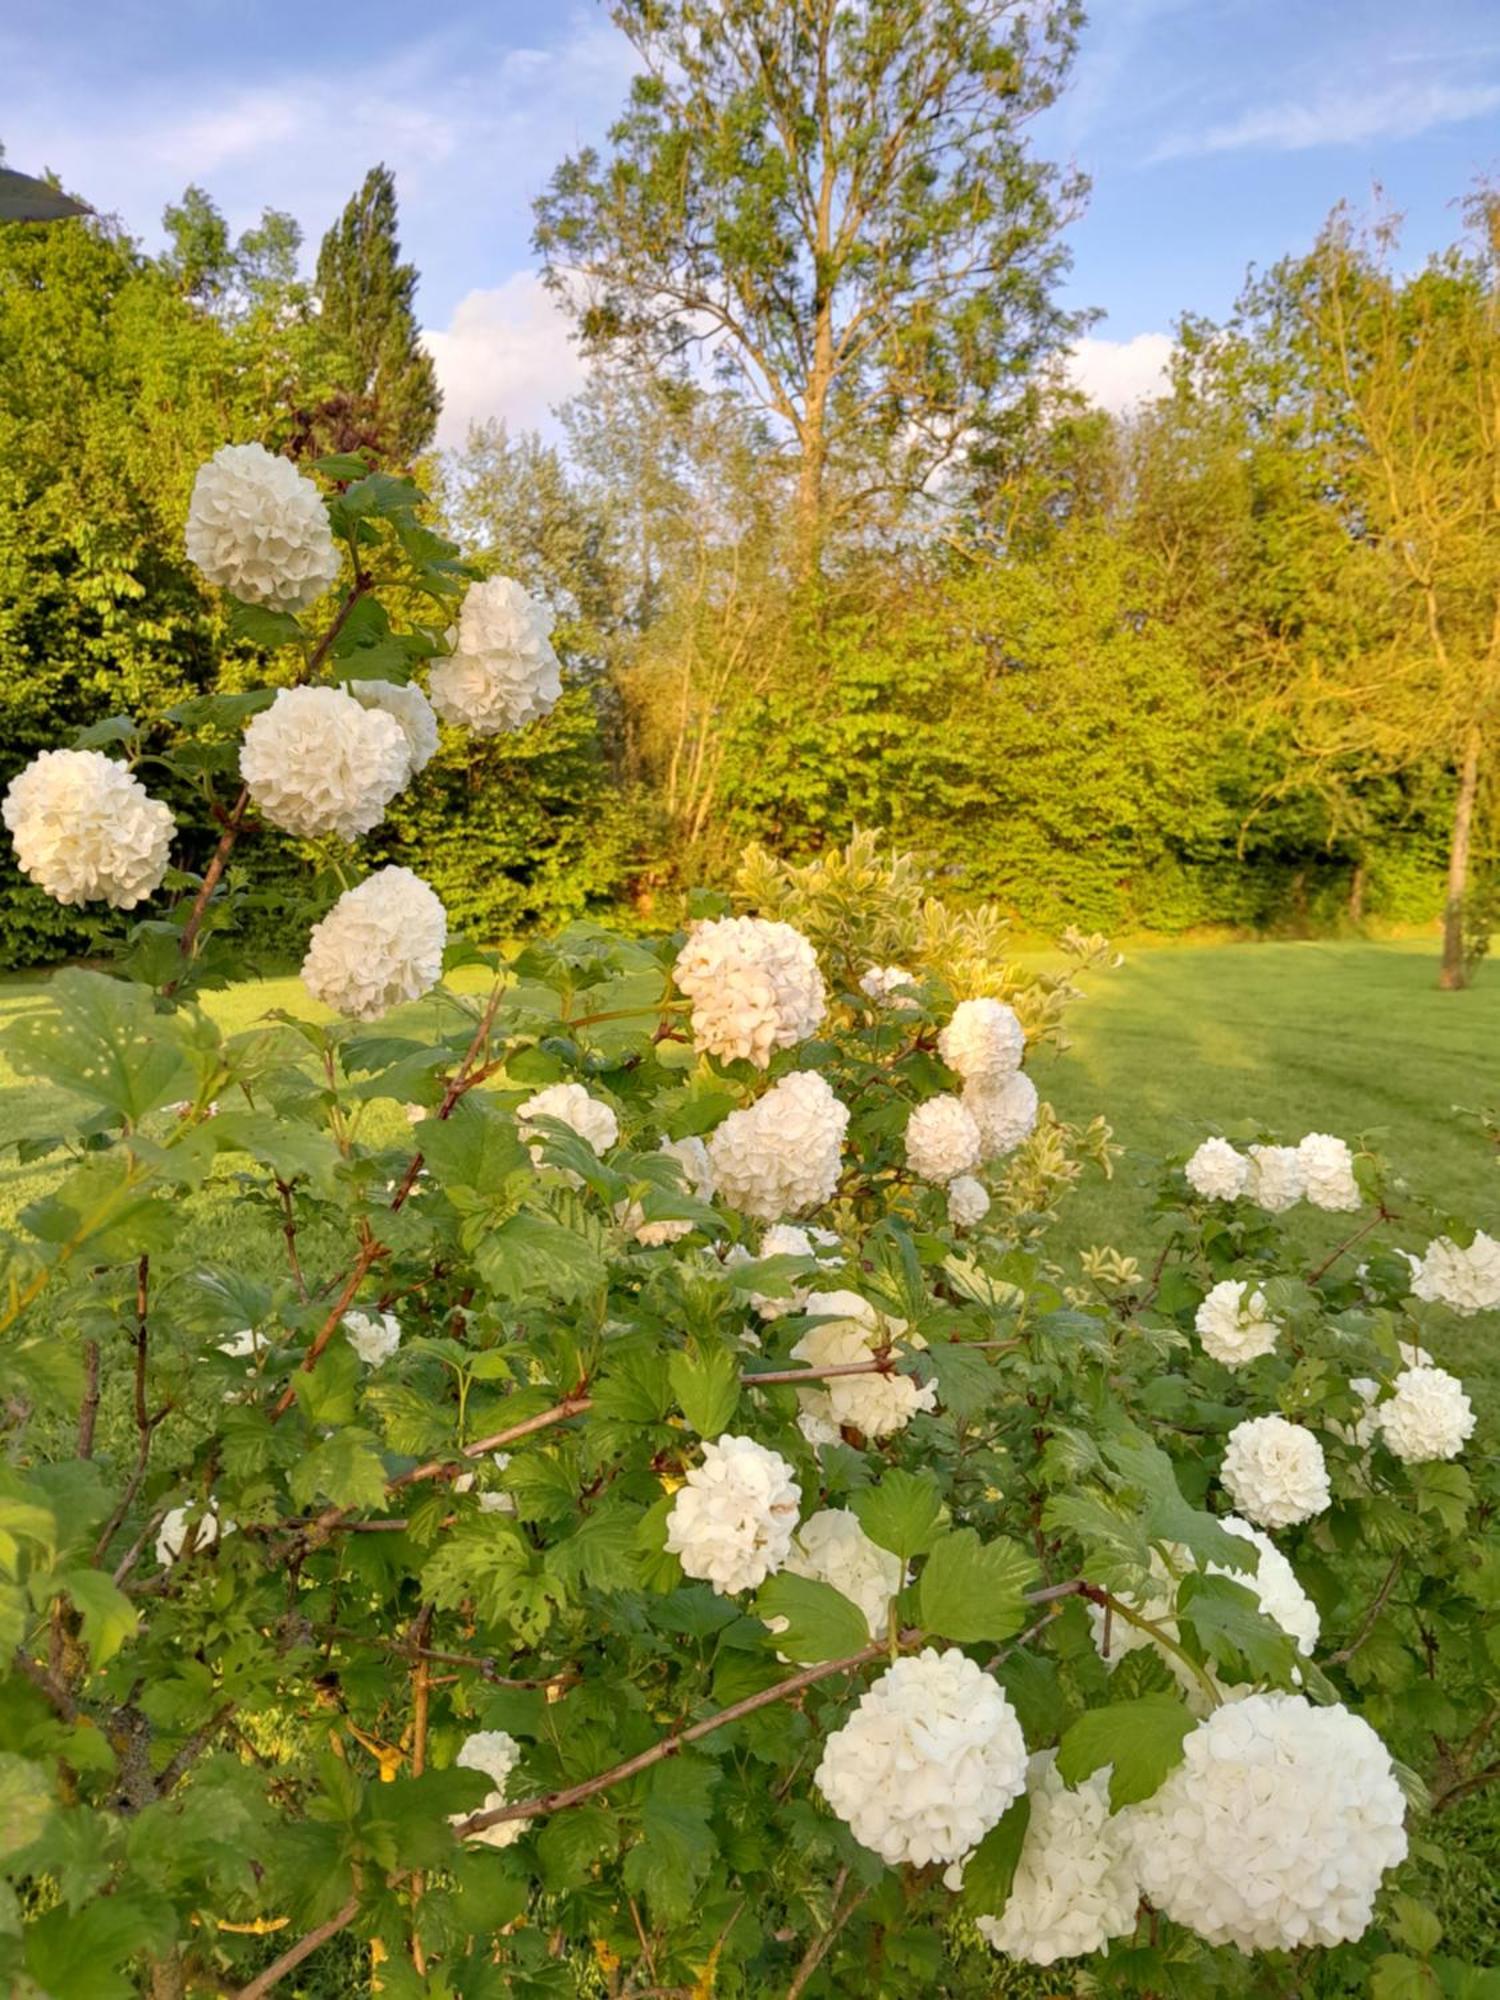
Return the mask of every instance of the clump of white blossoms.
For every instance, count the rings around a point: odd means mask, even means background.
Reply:
[[[826,1014],[826,991],[813,947],[802,934],[787,924],[750,917],[731,917],[695,924],[674,963],[674,980],[692,1003],[691,1018],[695,1047],[726,1061],[743,1059],[765,1069],[776,1050],[794,1046],[813,1034]]]
[[[1269,1213],[1286,1212],[1304,1197],[1304,1188],[1302,1162],[1297,1147],[1254,1145],[1249,1148],[1249,1166],[1246,1189],[1249,1200]]]
[[[1464,1317],[1500,1307],[1500,1242],[1478,1230],[1469,1246],[1461,1247],[1447,1237],[1435,1239],[1414,1266],[1411,1290],[1414,1297],[1426,1303],[1441,1303]]]
[[[856,1515],[847,1509],[827,1508],[814,1513],[797,1530],[782,1568],[791,1573],[829,1584],[856,1605],[864,1615],[872,1638],[881,1637],[886,1630],[890,1605],[905,1584],[905,1568],[899,1557],[877,1545],[864,1531]]]
[[[1038,1093],[1030,1077],[1022,1071],[1017,1071],[997,1084],[966,1083],[961,1100],[979,1128],[983,1158],[988,1161],[999,1159],[1015,1150],[1035,1130],[1039,1109]]]
[[[452,653],[434,663],[428,678],[432,706],[445,721],[465,725],[481,736],[517,730],[546,715],[561,696],[560,666],[550,638],[555,614],[532,598],[517,581],[504,577],[473,584],[465,595],[457,624],[447,634]]]
[[[982,1159],[982,1140],[979,1127],[969,1108],[956,1095],[944,1094],[927,1099],[914,1108],[908,1121],[905,1137],[906,1162],[911,1172],[919,1178],[942,1184],[971,1171]]]
[[[312,931],[300,974],[306,989],[316,998],[348,1018],[370,1021],[429,992],[441,978],[447,935],[447,911],[432,889],[408,868],[391,865],[381,869],[343,894]]]
[[[355,1350],[361,1361],[371,1368],[379,1367],[394,1355],[401,1343],[402,1331],[398,1319],[390,1311],[371,1315],[352,1310],[343,1316],[343,1323],[349,1343]]]
[[[1097,1771],[1071,1790],[1056,1771],[1056,1751],[1049,1749],[1032,1755],[1028,1767],[1029,1817],[1010,1893],[1000,1916],[981,1914],[975,1920],[979,1933],[996,1953],[1040,1966],[1091,1954],[1135,1927],[1140,1895],[1123,1815],[1110,1815],[1108,1768]],[[955,1890],[962,1886],[962,1865],[947,1869],[944,1884]]]
[[[351,841],[378,826],[389,804],[410,780],[411,762],[407,736],[394,717],[380,708],[367,709],[341,689],[322,686],[279,689],[270,707],[253,717],[245,732],[240,755],[240,773],[264,819],[282,830],[306,838],[332,833]]]
[[[377,679],[354,679],[343,684],[347,692],[366,710],[382,710],[395,720],[406,738],[410,775],[414,776],[422,771],[435,755],[439,745],[439,735],[435,714],[425,694],[414,684],[399,684]]]
[[[860,991],[878,1006],[895,1011],[910,1010],[919,1004],[910,990],[916,985],[915,975],[906,968],[896,965],[880,967],[872,965],[861,976],[859,982]]]
[[[1005,1003],[990,997],[961,1001],[937,1039],[942,1060],[967,1083],[994,1088],[1019,1069],[1025,1054],[1025,1033],[1017,1014]]]
[[[338,579],[340,560],[321,493],[291,462],[256,443],[223,446],[196,474],[186,525],[186,554],[207,581],[250,603],[294,613],[308,606]]]
[[[1326,1211],[1343,1212],[1358,1210],[1363,1199],[1355,1177],[1352,1151],[1344,1140],[1332,1135],[1311,1132],[1303,1138],[1296,1148],[1305,1198],[1311,1205]]]
[[[1025,1786],[1028,1753],[1013,1707],[995,1680],[959,1650],[928,1648],[916,1656],[899,1659],[873,1683],[846,1724],[828,1738],[813,1781],[834,1812],[848,1824],[856,1839],[891,1865],[959,1861],[995,1825]]]
[[[214,1546],[220,1538],[221,1525],[215,1503],[210,1502],[206,1508],[177,1507],[169,1510],[162,1519],[154,1544],[156,1561],[165,1568],[186,1554],[201,1552]],[[225,1536],[234,1532],[234,1523],[224,1522],[222,1532]]]
[[[832,1231],[816,1228],[804,1229],[795,1225],[778,1223],[766,1228],[754,1260],[743,1246],[734,1246],[725,1261],[730,1265],[782,1256],[810,1258],[823,1268],[838,1264],[841,1254],[840,1240]],[[811,1287],[817,1281],[809,1279],[805,1284],[795,1284],[784,1296],[755,1292],[749,1294],[749,1304],[762,1319],[772,1320],[805,1310]]]
[[[702,1464],[692,1468],[674,1498],[667,1522],[665,1549],[679,1556],[685,1575],[707,1581],[722,1595],[757,1587],[787,1561],[802,1495],[785,1458],[747,1437],[729,1434],[704,1444]]]
[[[1207,1355],[1234,1370],[1274,1350],[1281,1324],[1270,1316],[1263,1292],[1243,1281],[1228,1279],[1214,1285],[1196,1310],[1195,1326]]]
[[[784,1077],[752,1105],[728,1114],[707,1141],[719,1198],[737,1211],[769,1222],[818,1207],[832,1196],[839,1179],[849,1113],[820,1074],[799,1070]]]
[[[947,1209],[949,1221],[956,1227],[972,1227],[982,1221],[989,1212],[991,1204],[989,1193],[978,1179],[968,1174],[960,1174],[949,1183],[947,1190]]]
[[[21,870],[55,900],[67,906],[102,900],[114,908],[131,909],[155,892],[165,875],[174,823],[168,807],[152,798],[125,765],[95,750],[44,750],[10,782],[0,811],[12,836]]]
[[[662,1141],[657,1151],[676,1163],[688,1193],[705,1203],[711,1200],[715,1190],[712,1166],[706,1146],[700,1137],[689,1136],[682,1139]],[[695,1224],[686,1220],[646,1221],[639,1203],[622,1204],[620,1219],[638,1242],[647,1247],[658,1247],[678,1241],[691,1232]]]
[[[1314,1707],[1303,1697],[1266,1692],[1220,1708],[1186,1738],[1183,1762],[1151,1798],[1123,1814],[1142,1892],[1156,1908],[1213,1944],[1231,1944],[1246,1952],[1335,1944],[1359,1938],[1369,1925],[1381,1878],[1406,1854],[1403,1801],[1388,1752],[1369,1724],[1340,1706]]]
[[[1221,1481],[1237,1508],[1256,1525],[1273,1530],[1302,1523],[1325,1511],[1332,1501],[1323,1449],[1314,1433],[1275,1414],[1243,1420],[1230,1431],[1221,1470]]]
[[[920,1335],[909,1334],[905,1321],[884,1316],[866,1300],[849,1290],[809,1294],[803,1309],[808,1315],[827,1315],[823,1323],[804,1333],[791,1350],[792,1358],[819,1368],[866,1363],[888,1349],[893,1364],[905,1350],[926,1346]],[[936,1382],[921,1384],[895,1370],[832,1378],[820,1387],[797,1390],[803,1410],[838,1427],[851,1426],[873,1440],[901,1431],[917,1412],[931,1411],[936,1405]]]
[[[544,1165],[545,1134],[540,1131],[535,1120],[549,1117],[568,1127],[600,1156],[619,1140],[618,1120],[612,1107],[591,1095],[583,1086],[573,1081],[547,1086],[519,1106],[516,1113],[520,1137],[529,1145],[534,1163],[539,1167]],[[575,1185],[577,1177],[564,1170]]]
[[[1388,1449],[1403,1462],[1415,1464],[1457,1458],[1474,1430],[1476,1421],[1471,1402],[1460,1380],[1446,1371],[1429,1365],[1404,1368],[1396,1377],[1393,1395],[1375,1409],[1375,1422]]]
[[[1185,1163],[1184,1172],[1190,1186],[1204,1199],[1230,1201],[1237,1199],[1245,1192],[1250,1174],[1250,1163],[1228,1140],[1215,1136],[1203,1141]]]
[[[494,1787],[475,1811],[484,1812],[497,1810],[506,1804],[509,1779],[522,1755],[522,1745],[506,1731],[497,1730],[476,1732],[469,1735],[454,1758],[454,1766],[478,1772],[491,1779]],[[529,1819],[518,1818],[483,1828],[468,1837],[475,1842],[497,1848],[507,1847],[523,1835],[531,1823]],[[460,1825],[470,1814],[449,1815],[451,1825]]]

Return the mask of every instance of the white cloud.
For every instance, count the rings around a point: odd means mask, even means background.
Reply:
[[[1096,404],[1114,414],[1122,414],[1140,402],[1165,393],[1167,385],[1164,372],[1174,349],[1172,337],[1163,332],[1147,332],[1119,341],[1087,335],[1075,344],[1069,356],[1068,371],[1070,382]]]
[[[424,331],[422,339],[435,362],[445,401],[437,441],[442,447],[462,447],[472,423],[501,417],[512,431],[546,427],[551,407],[581,387],[585,371],[568,331],[568,323],[537,273],[519,270],[496,287],[471,291],[460,300],[446,329]]]
[[[1295,151],[1384,140],[1407,140],[1437,127],[1468,121],[1500,107],[1500,84],[1424,83],[1413,79],[1384,89],[1328,93],[1307,102],[1286,101],[1247,111],[1237,118],[1167,140],[1153,153],[1156,161],[1243,150]]]

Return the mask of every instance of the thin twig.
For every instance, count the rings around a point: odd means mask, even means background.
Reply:
[[[787,2000],[797,2000],[856,1909],[871,1892],[869,1886],[859,1887],[839,1911],[838,1904],[850,1870],[845,1866],[836,1878],[832,1902],[835,1913],[826,1929],[810,1943],[788,1989]]]
[[[300,1939],[253,1980],[239,1991],[234,2000],[258,2000],[273,1989],[285,1975],[301,1964],[323,1944],[347,1927],[358,1912],[358,1896],[349,1899],[335,1915]]]
[[[111,1541],[127,1514],[146,1474],[152,1440],[157,1429],[172,1407],[169,1401],[153,1414],[148,1413],[146,1391],[149,1338],[149,1298],[150,1264],[149,1255],[143,1255],[138,1261],[136,1277],[136,1315],[133,1396],[133,1405],[137,1434],[136,1460],[119,1499],[94,1544],[92,1560],[96,1566],[101,1564]]]
[[[1397,1551],[1375,1596],[1351,1639],[1322,1663],[1326,1668],[1346,1664],[1370,1636],[1396,1585],[1404,1564],[1404,1552]]]
[[[84,1393],[80,1408],[77,1444],[77,1457],[87,1459],[92,1456],[96,1423],[100,1398],[100,1352],[98,1340],[90,1339],[84,1342]]]
[[[1310,1286],[1316,1283],[1351,1249],[1381,1224],[1394,1218],[1382,1203],[1377,1208],[1376,1213],[1348,1238],[1337,1247],[1326,1259],[1307,1275],[1305,1282]]]
[[[168,1762],[156,1780],[157,1795],[164,1798],[171,1792],[190,1766],[223,1727],[235,1711],[236,1702],[230,1701],[223,1704],[212,1717],[189,1737]]]

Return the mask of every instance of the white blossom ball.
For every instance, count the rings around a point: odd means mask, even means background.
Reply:
[[[792,1358],[817,1368],[853,1365],[870,1362],[878,1350],[890,1349],[893,1363],[907,1350],[926,1346],[921,1336],[909,1333],[905,1322],[882,1314],[865,1299],[848,1290],[809,1294],[803,1309],[809,1315],[821,1316],[823,1323],[804,1333],[791,1350]],[[816,1388],[797,1390],[803,1407],[839,1427],[850,1426],[873,1440],[902,1430],[916,1413],[932,1411],[936,1403],[936,1382],[920,1384],[903,1372],[871,1373],[830,1378]]]
[[[1025,1034],[1017,1014],[1005,1003],[990,997],[961,1001],[937,1039],[942,1060],[967,1083],[993,1089],[1020,1068],[1025,1052]]]
[[[1281,1324],[1270,1315],[1263,1292],[1242,1281],[1229,1279],[1214,1285],[1196,1311],[1195,1326],[1207,1355],[1234,1370],[1274,1350]]]
[[[793,1574],[829,1584],[858,1607],[864,1615],[872,1638],[880,1638],[886,1632],[890,1607],[907,1580],[905,1568],[899,1557],[877,1545],[864,1531],[855,1513],[844,1508],[826,1508],[812,1514],[797,1530],[783,1568]]]
[[[860,977],[859,986],[862,993],[877,1006],[894,1011],[907,1011],[919,1005],[910,990],[916,985],[915,974],[900,965],[878,966],[871,965]]]
[[[813,1781],[833,1811],[848,1824],[856,1839],[892,1866],[959,1861],[994,1826],[1026,1786],[1027,1752],[1016,1713],[996,1681],[958,1649],[927,1649],[915,1656],[898,1659],[869,1687],[849,1721],[829,1737]]]
[[[979,1180],[968,1174],[960,1174],[949,1183],[947,1190],[947,1209],[949,1220],[956,1228],[972,1227],[983,1221],[989,1212],[991,1204],[989,1193]]]
[[[1355,1177],[1352,1151],[1344,1140],[1332,1135],[1311,1132],[1301,1140],[1297,1149],[1305,1199],[1312,1205],[1325,1211],[1344,1212],[1358,1210],[1363,1199]]]
[[[393,865],[382,868],[342,896],[313,929],[300,975],[310,994],[348,1018],[369,1022],[429,992],[441,980],[448,921],[443,905],[431,888],[408,868]]]
[[[478,1772],[491,1779],[494,1788],[474,1811],[484,1812],[497,1810],[506,1804],[509,1780],[523,1753],[519,1742],[503,1730],[475,1732],[469,1735],[454,1758],[454,1766]],[[507,1847],[523,1835],[532,1822],[523,1818],[498,1823],[468,1836],[474,1842],[497,1848]],[[451,1825],[460,1825],[470,1813],[449,1815]]]
[[[982,1161],[982,1143],[980,1127],[969,1109],[957,1095],[945,1094],[928,1099],[914,1108],[907,1123],[905,1142],[907,1166],[920,1179],[942,1183],[969,1172]]]
[[[825,1269],[841,1261],[840,1239],[828,1230],[776,1223],[765,1230],[754,1262],[779,1256],[792,1256],[811,1259]],[[748,1295],[750,1305],[762,1319],[772,1320],[805,1310],[810,1288],[817,1281],[810,1278],[806,1284],[794,1284],[790,1291],[780,1296],[752,1292]],[[747,1252],[740,1250],[739,1256],[730,1255],[733,1262],[752,1261]]]
[[[706,1146],[700,1137],[689,1136],[682,1139],[662,1141],[657,1151],[677,1164],[687,1192],[704,1204],[712,1200],[715,1188],[712,1166]],[[620,1219],[637,1241],[647,1247],[658,1247],[678,1241],[690,1233],[695,1225],[687,1220],[646,1221],[639,1202],[621,1205]]]
[[[816,1208],[831,1198],[838,1184],[849,1113],[819,1073],[798,1070],[782,1078],[749,1107],[730,1113],[709,1137],[708,1146],[719,1196],[730,1208],[768,1222]]]
[[[1201,1143],[1185,1163],[1184,1173],[1192,1189],[1204,1199],[1230,1201],[1237,1199],[1245,1192],[1250,1173],[1250,1163],[1232,1144],[1220,1137],[1210,1137]]]
[[[1445,1236],[1432,1242],[1413,1270],[1412,1295],[1423,1302],[1443,1304],[1464,1317],[1500,1307],[1500,1243],[1479,1230],[1468,1247],[1461,1247]]]
[[[750,917],[731,917],[695,924],[674,964],[674,981],[692,1003],[691,1018],[696,1048],[727,1061],[742,1059],[764,1069],[776,1050],[791,1047],[813,1035],[826,1013],[826,990],[812,945],[802,934],[787,924]]]
[[[1030,1077],[1019,1070],[996,1084],[965,1084],[962,1100],[980,1130],[983,1159],[993,1161],[1011,1153],[1029,1137],[1036,1127],[1039,1109],[1038,1093]]]
[[[802,1495],[786,1459],[746,1437],[727,1434],[703,1446],[703,1463],[691,1469],[675,1495],[667,1523],[666,1550],[679,1556],[685,1575],[708,1581],[718,1593],[726,1595],[757,1587],[787,1562]]]
[[[1041,1966],[1098,1952],[1112,1939],[1133,1931],[1138,1914],[1139,1890],[1126,1827],[1109,1809],[1109,1769],[1097,1770],[1072,1790],[1057,1773],[1055,1749],[1033,1754],[1028,1765],[1029,1817],[1012,1886],[1001,1916],[978,1914],[975,1926],[991,1948],[1009,1958]],[[946,1885],[961,1888],[963,1871],[960,1865],[945,1872]]]
[[[1305,1195],[1301,1155],[1296,1147],[1255,1145],[1249,1148],[1249,1168],[1246,1191],[1249,1200],[1269,1213],[1282,1213],[1294,1206]]]
[[[555,616],[512,578],[497,578],[471,585],[465,596],[457,625],[447,634],[452,653],[434,663],[428,679],[432,706],[444,720],[466,726],[481,736],[517,730],[546,715],[561,696],[560,666],[550,638]]]
[[[1376,1409],[1376,1424],[1388,1449],[1401,1461],[1414,1464],[1457,1458],[1474,1430],[1476,1421],[1471,1403],[1459,1379],[1437,1367],[1422,1366],[1405,1368],[1396,1376],[1394,1394]]]
[[[594,1097],[580,1083],[568,1082],[548,1086],[521,1104],[516,1113],[520,1137],[530,1146],[534,1163],[540,1168],[545,1164],[543,1153],[545,1138],[534,1122],[541,1118],[550,1118],[567,1126],[599,1156],[617,1143],[620,1131],[616,1114],[609,1105]],[[568,1170],[563,1170],[572,1184],[577,1185],[577,1177]]]
[[[1404,1806],[1389,1754],[1370,1725],[1341,1706],[1315,1707],[1302,1696],[1265,1692],[1218,1709],[1185,1739],[1184,1759],[1152,1797],[1122,1814],[1142,1892],[1156,1908],[1213,1944],[1231,1944],[1246,1952],[1332,1945],[1359,1938],[1368,1927],[1382,1876],[1405,1857]]]
[[[291,462],[256,443],[223,446],[197,473],[190,501],[186,529],[186,554],[210,584],[226,589],[241,600],[287,612],[299,612],[327,590],[339,576],[340,560],[321,493]]]
[[[398,1319],[391,1312],[382,1312],[372,1316],[358,1311],[350,1311],[343,1316],[343,1323],[347,1337],[362,1362],[372,1368],[378,1367],[393,1356],[400,1346],[402,1333]]]
[[[377,679],[354,679],[343,684],[347,692],[366,710],[380,710],[391,716],[401,729],[406,739],[411,776],[420,773],[435,755],[439,745],[437,719],[426,696],[416,684],[399,684]]]
[[[1238,1510],[1256,1525],[1273,1530],[1302,1523],[1324,1512],[1332,1502],[1322,1445],[1312,1432],[1276,1414],[1243,1420],[1230,1431],[1221,1470],[1221,1480]]]
[[[51,897],[66,906],[101,900],[116,908],[131,909],[155,892],[165,876],[174,822],[168,807],[151,797],[125,765],[99,751],[44,750],[10,782],[0,812],[14,840],[19,868]]]
[[[270,707],[253,717],[246,730],[240,754],[240,773],[264,819],[284,831],[307,839],[331,833],[350,841],[378,826],[390,802],[407,784],[412,769],[407,737],[397,720],[382,709],[367,709],[342,689],[323,686],[280,689]]]
[[[220,1522],[216,1503],[210,1501],[206,1507],[177,1507],[169,1510],[162,1519],[154,1545],[156,1561],[165,1568],[185,1555],[204,1552],[215,1545],[222,1534],[226,1536],[235,1532],[234,1522]]]

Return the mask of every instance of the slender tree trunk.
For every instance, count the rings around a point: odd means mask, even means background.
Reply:
[[[1439,983],[1441,990],[1461,990],[1466,984],[1463,911],[1468,880],[1472,825],[1478,787],[1482,741],[1480,727],[1472,724],[1465,741],[1454,814],[1444,918],[1443,947]]]
[[[1357,925],[1362,922],[1364,913],[1364,901],[1367,882],[1367,864],[1362,855],[1355,863],[1350,883],[1348,902],[1348,915],[1351,923]]]

